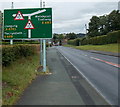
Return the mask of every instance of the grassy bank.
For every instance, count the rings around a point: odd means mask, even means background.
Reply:
[[[120,45],[120,44],[107,44],[105,45],[86,45],[78,46],[68,45],[64,45],[67,47],[71,47],[82,50],[95,50],[100,51],[111,52],[118,53],[118,48]]]
[[[10,105],[14,104],[21,94],[26,87],[30,84],[33,79],[35,79],[35,78],[37,74],[36,70],[39,65],[39,54],[35,54],[32,56],[28,56],[27,58],[23,57],[20,59],[19,59],[11,64],[11,65],[7,67],[3,67],[2,72],[2,98],[3,96],[2,100],[2,104],[5,105]]]

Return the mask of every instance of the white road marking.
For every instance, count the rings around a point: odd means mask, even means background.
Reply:
[[[110,101],[106,98],[96,86],[91,82],[90,81],[78,68],[66,57],[59,51],[65,59],[67,59],[68,62],[73,65],[74,68],[83,76],[86,80],[98,93],[99,94],[105,99],[108,104],[112,105]]]

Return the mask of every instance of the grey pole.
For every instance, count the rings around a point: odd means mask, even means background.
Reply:
[[[12,1],[11,9],[15,8],[14,7],[13,3]]]
[[[43,2],[43,8],[45,8],[45,2]]]
[[[43,65],[43,50],[42,52],[43,48],[43,43],[41,39],[40,41],[40,65]]]
[[[10,42],[11,45],[13,45],[13,39],[11,39]],[[14,8],[13,1],[12,4],[11,9],[13,9]]]
[[[85,35],[87,38],[87,24],[85,24],[86,35]]]
[[[44,38],[43,43],[43,72],[46,72],[46,40]],[[45,2],[43,2],[43,8],[45,8]]]
[[[42,9],[42,0],[40,0],[40,6]]]
[[[43,43],[41,38],[40,40],[40,64],[42,67],[43,63]],[[42,8],[42,0],[40,0],[40,8]]]
[[[43,72],[46,72],[46,40],[43,40]]]

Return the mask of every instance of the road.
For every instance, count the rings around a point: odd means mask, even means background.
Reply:
[[[113,105],[118,105],[118,71],[119,67],[118,62],[118,58],[113,56],[103,55],[89,52],[75,49],[67,47],[59,46],[57,47],[56,47],[61,54],[76,68],[79,73],[83,75],[86,79],[99,93],[100,94],[106,99],[106,101]]]
[[[70,106],[79,105],[77,106],[86,105],[103,105],[106,107],[111,107],[101,95],[93,88],[79,72],[66,60],[63,56],[56,48],[52,47],[51,47],[47,49],[47,65],[49,69],[50,73],[49,73],[45,75],[38,75],[36,79],[32,81],[32,82],[25,90],[18,101],[17,101],[15,105],[39,105],[40,107],[44,105],[58,105],[67,106],[72,105]]]

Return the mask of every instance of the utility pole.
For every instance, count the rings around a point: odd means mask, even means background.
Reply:
[[[87,24],[85,24],[85,28],[86,32],[85,31],[86,34],[85,35],[87,38]]]

